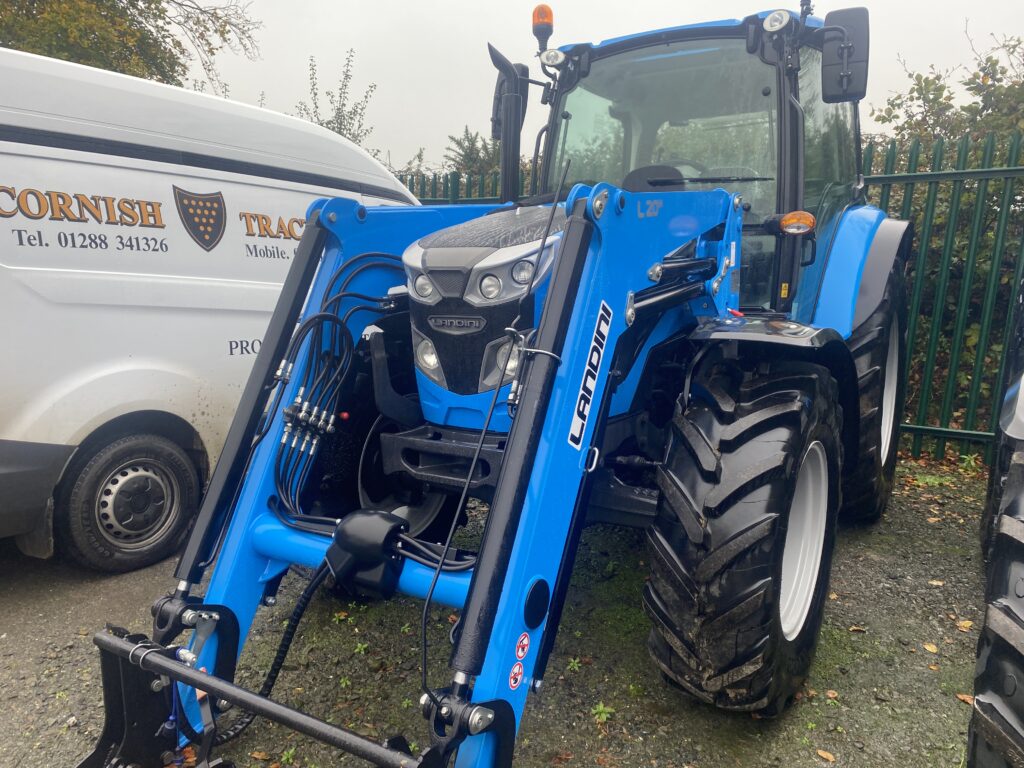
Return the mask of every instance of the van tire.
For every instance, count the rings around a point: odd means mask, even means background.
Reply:
[[[181,447],[167,438],[153,434],[137,434],[123,437],[106,444],[84,447],[70,465],[58,493],[55,520],[57,545],[60,552],[80,565],[104,572],[125,572],[154,564],[168,557],[181,546],[197,513],[200,493],[200,478],[195,464]]]
[[[774,361],[751,368],[728,360],[708,361],[694,373],[689,397],[674,417],[667,459],[657,473],[661,496],[653,525],[647,530],[652,576],[643,589],[643,605],[653,624],[647,644],[653,661],[667,679],[697,699],[725,710],[756,712],[769,717],[780,714],[801,687],[814,656],[827,592],[840,498],[842,412],[836,383],[827,368],[803,362]]]

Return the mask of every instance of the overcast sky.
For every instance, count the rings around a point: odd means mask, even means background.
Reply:
[[[368,122],[375,128],[366,145],[380,149],[398,167],[423,146],[429,161],[440,162],[449,134],[460,132],[464,124],[483,133],[489,129],[489,112],[495,74],[486,52],[486,42],[492,42],[512,60],[530,64],[533,75],[539,75],[530,23],[533,0],[253,0],[249,12],[265,23],[258,35],[262,57],[254,62],[225,52],[217,60],[233,99],[255,104],[265,92],[266,107],[294,115],[297,102],[308,97],[308,57],[317,56],[322,86],[334,85],[348,49],[356,49],[356,96],[370,83],[378,84],[368,111]],[[883,105],[888,94],[905,89],[907,81],[897,57],[901,54],[913,69],[956,66],[969,60],[970,48],[964,33],[965,23],[979,48],[989,47],[991,34],[1024,34],[1024,3],[1019,0],[850,0],[846,5],[867,5],[871,15],[871,66],[866,104]],[[719,18],[741,17],[763,9],[756,0],[719,0],[702,4],[683,0],[632,0],[626,3],[603,0],[553,0],[555,28],[550,47],[576,42],[597,41],[624,34]],[[532,151],[532,137],[543,115],[535,87],[532,93],[522,151]],[[827,4],[815,3],[818,15],[843,6],[842,0]]]

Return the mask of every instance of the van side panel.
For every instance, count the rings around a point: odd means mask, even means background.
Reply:
[[[5,384],[0,406],[0,536],[22,532],[33,516],[20,506],[42,511],[60,473],[74,448],[111,419],[141,411],[162,411],[181,418],[193,427],[213,466],[303,228],[306,208],[315,199],[345,192],[197,168],[64,149],[0,142],[0,327],[4,327],[0,375]]]

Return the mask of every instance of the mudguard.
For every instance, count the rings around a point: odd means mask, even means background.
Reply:
[[[897,258],[907,259],[914,232],[909,222],[887,218],[883,212],[872,206],[855,206],[845,211],[829,242],[825,246],[825,263],[815,297],[812,325],[819,328],[833,328],[845,339],[879,306],[889,275]]]
[[[888,279],[897,258],[906,261],[913,238],[913,226],[911,222],[893,219],[884,219],[880,224],[871,243],[861,275],[855,308],[852,328],[857,328],[873,313],[882,300]]]
[[[858,450],[859,418],[857,374],[852,355],[842,336],[835,329],[815,327],[784,318],[746,317],[705,318],[688,336],[691,341],[704,344],[732,342],[776,345],[786,349],[779,354],[823,365],[830,370],[838,385],[840,403],[844,411],[842,440],[847,456]]]

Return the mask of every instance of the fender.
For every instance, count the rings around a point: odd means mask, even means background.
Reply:
[[[834,328],[845,339],[875,310],[882,299],[889,274],[897,257],[906,259],[913,237],[913,232],[909,222],[889,218],[875,206],[855,206],[845,210],[829,244],[818,288],[812,325],[821,328]]]
[[[818,328],[783,318],[761,317],[713,318],[702,321],[687,337],[695,343],[705,345],[730,342],[746,344],[772,345],[774,357],[817,363],[829,369],[839,388],[839,402],[843,409],[842,441],[846,455],[855,455],[858,450],[860,411],[858,405],[859,396],[856,369],[852,355],[845,341],[836,330],[829,328]],[[852,462],[843,462],[845,473],[856,465]]]
[[[853,328],[857,328],[871,315],[881,302],[893,265],[898,257],[905,265],[913,240],[914,230],[911,222],[894,219],[885,219],[880,224],[871,243],[862,272],[854,313]]]

